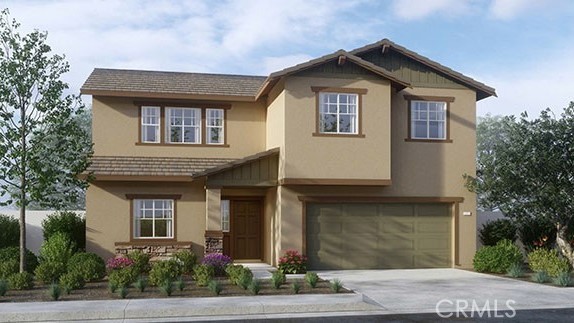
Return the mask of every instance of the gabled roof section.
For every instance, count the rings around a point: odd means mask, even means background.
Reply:
[[[220,96],[245,101],[253,101],[258,91],[266,78],[261,76],[193,73],[171,72],[95,68],[81,88],[81,94],[112,96],[157,97],[179,99],[186,99],[192,96]]]
[[[389,49],[393,50],[420,63],[448,76],[449,77],[466,86],[477,91],[477,101],[490,96],[497,96],[494,88],[490,87],[485,84],[475,80],[451,69],[441,64],[397,44],[387,39],[382,40],[350,51],[351,55],[360,55],[369,51],[377,49],[381,49],[382,52]]]
[[[256,154],[245,157],[241,159],[231,161],[227,163],[211,168],[204,170],[204,171],[193,174],[192,178],[196,178],[213,175],[224,172],[233,168],[242,166],[249,163],[271,156],[279,154],[280,148],[276,147],[278,148],[273,148]]]
[[[371,72],[391,81],[391,84],[399,90],[412,86],[409,83],[399,78],[389,71],[385,69],[350,53],[341,49],[331,54],[320,57],[282,70],[271,74],[267,78],[256,96],[258,98],[268,93],[279,80],[283,77],[294,74],[319,65],[329,62],[336,59],[349,61]]]

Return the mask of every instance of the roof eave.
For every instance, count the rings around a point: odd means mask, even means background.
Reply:
[[[202,94],[198,94],[154,92],[131,91],[103,90],[84,88],[80,88],[80,95],[104,96],[109,97],[121,97],[144,98],[176,99],[193,100],[209,100],[251,102],[257,101],[256,96],[228,95]]]

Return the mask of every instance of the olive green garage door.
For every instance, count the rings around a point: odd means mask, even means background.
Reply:
[[[306,207],[306,249],[310,269],[373,269],[451,267],[452,233],[451,204],[401,204],[349,203],[308,203]]]

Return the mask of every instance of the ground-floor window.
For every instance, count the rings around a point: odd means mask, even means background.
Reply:
[[[134,238],[173,238],[174,216],[174,200],[170,199],[134,199]]]

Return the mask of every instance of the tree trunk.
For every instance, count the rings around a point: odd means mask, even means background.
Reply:
[[[569,241],[566,240],[566,232],[569,226],[558,223],[556,226],[557,228],[556,242],[562,254],[570,263],[573,268],[574,266],[574,251],[572,247],[569,242]]]
[[[26,108],[24,104],[20,108],[20,120],[21,124],[20,135],[21,145],[22,153],[21,151],[20,178],[20,218],[19,222],[20,226],[20,267],[19,265],[20,272],[26,272],[26,208],[27,200],[26,202],[27,180],[26,174],[27,152],[27,147],[26,136],[27,132],[26,125]]]

